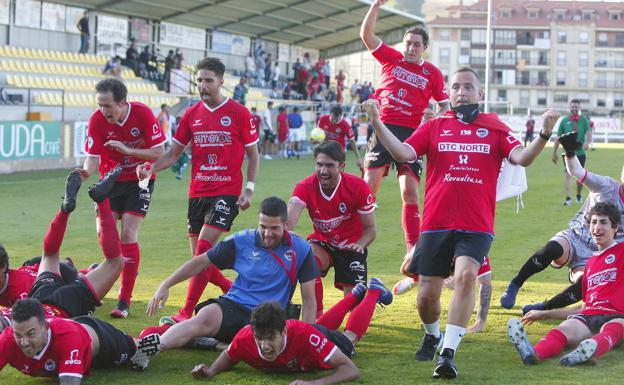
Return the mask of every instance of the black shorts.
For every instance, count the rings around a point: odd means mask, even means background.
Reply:
[[[367,169],[373,169],[385,167],[386,171],[385,175],[387,175],[387,169],[391,164],[397,171],[397,174],[402,171],[402,168],[405,168],[417,178],[420,178],[423,166],[422,157],[411,163],[400,163],[395,161],[390,154],[377,137],[376,132],[373,132],[367,144],[365,157],[364,168]],[[414,132],[414,128],[390,124],[386,124],[386,126],[402,143]]]
[[[59,268],[60,266],[60,271],[62,279],[66,283],[71,283],[78,277],[78,272],[74,266],[67,262],[61,262]],[[42,257],[38,256],[39,257],[34,257],[24,262],[21,266],[31,266],[40,265]]]
[[[366,284],[367,280],[367,256],[368,252],[366,248],[362,254],[352,251],[339,249],[327,243],[313,240],[309,240],[309,242],[322,246],[328,253],[330,257],[330,267],[333,266],[335,274],[334,281],[334,286],[339,289],[343,289],[345,286],[350,287],[362,283]],[[327,270],[321,273],[323,277],[327,274]]]
[[[327,337],[327,339],[336,345],[349,359],[353,359],[355,355],[355,349],[353,345],[349,339],[342,333],[336,330],[329,329],[322,325],[318,324],[313,324],[314,327]]]
[[[264,135],[263,138],[263,142],[266,142],[271,143],[275,142],[276,136],[276,135],[273,131],[266,129],[264,130],[263,131]]]
[[[239,304],[222,296],[217,298],[208,300],[198,304],[195,309],[195,315],[204,307],[210,304],[215,303],[220,306],[223,314],[221,325],[217,333],[212,337],[224,343],[230,343],[239,330],[250,324],[251,315],[251,311]]]
[[[67,284],[63,280],[59,275],[51,272],[44,272],[39,275],[29,292],[28,297],[38,299],[41,303],[51,305],[59,308],[65,311],[70,318],[91,314],[95,311],[95,307],[100,305],[99,301],[96,297],[87,280],[83,277],[77,278],[74,282]]]
[[[486,255],[488,255],[493,238],[491,234],[480,232],[469,232],[454,230],[445,231],[425,232],[421,233],[420,237],[417,243],[413,258],[408,268],[409,273],[427,276],[448,277],[452,271],[453,267],[454,259],[459,256],[467,256],[473,258],[479,265],[483,264]]]
[[[141,189],[136,181],[126,182],[117,182],[114,184],[112,192],[110,196],[110,202],[111,210],[120,214],[129,213],[142,217],[146,217],[154,187],[154,180],[151,179],[146,190]]]
[[[237,203],[239,197],[231,195],[222,195],[218,196],[190,198],[188,202],[188,207],[187,222],[189,235],[198,235],[204,225],[214,228],[220,231],[229,231],[234,220],[239,213],[239,209]]]
[[[586,155],[577,155],[577,159],[578,159],[582,167],[584,167],[586,163]],[[562,153],[562,156],[564,173],[567,173],[567,171],[565,163],[565,153]]]
[[[603,325],[610,321],[614,319],[624,319],[624,314],[597,315],[589,315],[577,314],[569,317],[569,319],[576,319],[584,323],[590,330],[592,334],[599,333]]]
[[[122,331],[117,329],[108,323],[90,316],[80,316],[72,319],[76,322],[90,326],[97,334],[99,341],[99,351],[92,359],[91,364],[91,368],[98,369],[112,368],[127,364],[136,351],[136,346],[132,337]]]

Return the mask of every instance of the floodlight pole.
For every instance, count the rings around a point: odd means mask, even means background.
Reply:
[[[491,47],[491,14],[492,0],[487,0],[487,15],[486,38],[486,51],[485,74],[485,93],[484,108],[484,112],[489,113],[490,82],[490,69]]]

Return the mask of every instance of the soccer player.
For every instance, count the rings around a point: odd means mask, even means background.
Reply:
[[[110,203],[115,219],[121,221],[121,244],[124,261],[118,303],[110,316],[117,318],[124,318],[128,317],[132,294],[138,273],[140,258],[140,250],[138,240],[140,226],[147,213],[154,189],[155,178],[151,178],[146,189],[140,188],[135,170],[137,165],[146,161],[152,162],[164,153],[164,146],[166,139],[151,109],[142,103],[127,101],[127,88],[121,80],[109,78],[98,82],[96,86],[98,109],[91,117],[88,124],[88,136],[85,150],[87,154],[83,167],[79,170],[83,182],[98,169],[101,177],[120,164],[123,173],[118,177],[111,196]]]
[[[587,117],[580,114],[580,101],[576,99],[572,99],[569,104],[570,114],[562,119],[559,124],[557,133],[557,137],[561,137],[564,134],[572,132],[576,133],[577,140],[583,145],[576,150],[576,155],[580,162],[583,168],[586,162],[586,151],[589,147],[589,144],[592,140],[592,134]],[[572,205],[571,192],[571,177],[566,171],[564,166],[564,187],[566,198],[562,205]],[[559,157],[557,150],[559,146],[558,139],[554,144],[552,156],[552,161],[556,164]],[[583,185],[577,181],[576,196],[576,203],[581,203],[581,193]]]
[[[8,364],[27,375],[37,377],[58,377],[60,385],[81,385],[83,376],[91,374],[91,369],[112,368],[126,365],[136,351],[136,340],[105,322],[89,316],[80,316],[72,320],[61,318],[47,318],[41,303],[35,299],[25,299],[17,302],[11,310],[12,326],[0,333],[0,370]]]
[[[298,159],[299,159],[300,144],[301,140],[305,140],[305,128],[303,124],[303,119],[300,112],[299,113],[299,108],[295,106],[292,111],[288,116],[289,135],[288,140],[289,152],[293,155]]]
[[[549,265],[558,268],[568,265],[570,270],[569,279],[572,284],[556,296],[544,302],[523,306],[522,310],[524,315],[531,310],[538,310],[560,308],[581,301],[581,292],[580,279],[588,259],[597,249],[592,239],[588,223],[586,219],[591,208],[598,202],[610,201],[614,202],[622,213],[624,213],[624,185],[607,176],[603,176],[592,173],[584,169],[575,151],[581,144],[576,133],[572,132],[561,136],[559,140],[565,149],[565,162],[567,173],[583,185],[587,187],[590,193],[582,207],[569,222],[568,229],[559,232],[553,237],[540,249],[530,256],[520,269],[518,273],[510,282],[500,301],[502,306],[509,309],[515,305],[518,292],[525,282],[532,276],[546,269]],[[616,239],[620,241],[624,240],[624,232],[621,228],[616,234]]]
[[[331,384],[358,379],[359,371],[352,360],[355,353],[355,344],[364,337],[374,312],[376,303],[390,304],[393,296],[378,278],[372,278],[368,288],[360,282],[349,294],[330,309],[312,325],[296,320],[286,320],[286,314],[277,302],[266,302],[257,306],[252,313],[250,325],[240,330],[226,350],[222,352],[209,368],[203,364],[197,365],[191,373],[197,378],[210,378],[229,369],[241,361],[257,369],[269,372],[306,372],[318,369],[336,369],[333,374],[318,379],[319,383]],[[337,331],[349,311],[351,311],[344,332]],[[292,383],[299,384],[304,382],[300,380]]]
[[[189,189],[188,212],[188,229],[191,252],[193,256],[202,255],[216,244],[223,232],[228,232],[240,210],[247,210],[251,204],[259,162],[257,145],[259,127],[255,126],[249,110],[240,104],[222,95],[221,90],[224,81],[225,65],[217,58],[209,57],[201,60],[197,65],[197,81],[201,101],[186,111],[180,120],[179,126],[174,136],[172,148],[155,162],[151,167],[149,163],[137,166],[137,173],[143,178],[170,167],[182,153],[187,144],[191,143],[192,153],[192,175]],[[175,315],[169,318],[176,322],[190,318],[208,282],[215,284],[226,294],[232,284],[216,267],[209,265],[206,270],[194,276],[190,282],[184,307]],[[241,169],[245,155],[248,159],[247,170],[247,182],[242,192],[243,178]]]
[[[354,134],[350,124],[343,117],[343,109],[339,106],[335,106],[331,108],[330,114],[322,115],[319,120],[318,125],[325,133],[327,140],[335,141],[339,143],[345,152],[347,139],[356,157],[356,163],[359,169],[363,170],[363,163],[359,153]]]
[[[425,336],[416,357],[422,361],[433,360],[437,346],[442,342],[442,352],[433,373],[434,377],[455,378],[458,370],[453,358],[461,340],[475,304],[476,273],[489,251],[493,238],[496,186],[502,161],[506,158],[513,163],[525,166],[530,165],[543,149],[551,133],[558,114],[550,109],[544,115],[544,128],[540,135],[526,148],[512,135],[510,129],[493,114],[479,113],[479,102],[483,95],[478,76],[471,68],[461,68],[452,75],[450,99],[453,109],[442,117],[426,121],[403,143],[393,135],[381,120],[376,101],[372,100],[364,103],[377,135],[394,159],[400,162],[414,162],[420,154],[427,157],[427,176],[425,188],[423,227],[409,271],[420,276],[420,287],[417,300],[418,312],[424,324]],[[441,311],[440,296],[445,278],[449,276],[453,260],[455,288],[449,307],[445,336],[440,333],[439,320]]]
[[[295,187],[288,204],[288,230],[294,230],[303,210],[306,209],[312,221],[314,232],[307,236],[322,274],[326,275],[330,267],[334,266],[335,273],[334,286],[348,294],[357,283],[364,283],[367,279],[367,248],[375,238],[376,232],[374,199],[365,181],[358,177],[344,172],[345,154],[338,142],[328,141],[314,147],[315,173],[299,182]],[[316,284],[317,318],[323,310],[323,287],[320,277]]]
[[[407,30],[403,37],[404,52],[402,53],[385,44],[374,32],[378,10],[388,0],[374,0],[361,26],[360,36],[374,57],[382,66],[382,70],[379,86],[375,93],[375,98],[380,106],[381,120],[398,140],[402,142],[409,137],[420,124],[424,114],[429,119],[435,114],[427,108],[432,97],[438,104],[440,116],[449,108],[448,97],[444,89],[444,79],[440,70],[432,64],[421,59],[428,46],[428,33],[419,27]],[[387,175],[391,163],[396,167],[402,201],[402,224],[405,236],[406,250],[410,250],[417,242],[420,232],[420,219],[418,203],[418,185],[422,169],[422,161],[403,163],[394,159],[377,136],[374,133],[367,145],[364,168],[364,176],[373,194],[377,193],[383,177]]]
[[[621,223],[620,209],[611,202],[598,202],[590,210],[588,219],[591,235],[598,248],[597,252],[588,260],[583,277],[583,308],[571,308],[550,310],[556,317],[569,317],[532,346],[529,341],[522,323],[531,324],[536,318],[525,317],[521,320],[514,318],[510,319],[508,325],[509,338],[525,364],[530,365],[558,355],[567,347],[576,346],[574,350],[563,357],[559,362],[565,366],[573,366],[603,355],[621,342],[624,335],[624,285],[620,275],[624,272],[624,244],[615,242],[615,235]]]
[[[277,117],[278,139],[279,146],[278,151],[278,155],[280,156],[289,158],[290,157],[287,152],[287,144],[289,133],[288,118],[288,114],[285,106],[280,106],[278,109],[279,112]]]
[[[276,134],[273,128],[271,111],[273,107],[273,101],[267,101],[267,108],[263,111],[261,116],[262,120],[263,137],[262,142],[262,147],[263,159],[268,160],[272,159],[271,155],[269,155],[273,153],[273,144],[276,138]]]
[[[303,239],[286,231],[287,210],[285,202],[273,196],[261,201],[258,228],[241,231],[232,235],[207,252],[187,262],[179,268],[161,284],[148,306],[147,313],[152,316],[158,308],[164,306],[169,294],[170,287],[189,278],[214,264],[221,269],[234,269],[238,274],[230,291],[216,299],[211,299],[199,305],[194,317],[176,324],[167,330],[160,338],[158,334],[145,335],[140,341],[138,354],[132,359],[132,369],[145,370],[151,358],[159,352],[184,346],[194,338],[202,336],[213,337],[228,344],[239,330],[249,324],[251,312],[259,303],[275,299],[284,310],[288,306],[299,280],[303,305],[303,320],[311,324],[314,320],[316,307],[314,295],[314,285],[319,273],[310,245]]]

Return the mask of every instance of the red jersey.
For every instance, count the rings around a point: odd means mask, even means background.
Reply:
[[[284,112],[279,114],[278,115],[277,119],[278,131],[278,138],[279,142],[283,142],[287,140],[289,127],[288,126],[288,114]]]
[[[88,124],[88,135],[84,150],[90,155],[100,157],[99,173],[101,177],[119,164],[123,167],[123,171],[116,181],[139,181],[136,172],[136,166],[145,162],[143,159],[123,154],[115,150],[110,149],[104,146],[108,141],[115,140],[120,141],[130,148],[149,149],[162,145],[166,142],[166,138],[159,125],[151,109],[147,106],[138,102],[129,102],[128,113],[123,122],[112,124],[107,121],[100,110],[93,113]]]
[[[257,114],[252,114],[253,126],[257,128],[261,127],[262,118]]]
[[[614,245],[599,253],[591,257],[587,262],[582,279],[583,297],[585,308],[581,314],[594,315],[624,314],[624,283],[623,279],[624,269],[624,243],[614,244]]]
[[[351,140],[355,139],[353,132],[350,125],[344,118],[337,124],[332,123],[330,115],[324,115],[319,118],[318,126],[324,131],[326,135],[326,139],[338,142],[342,147],[344,151],[346,148],[346,139]]]
[[[371,51],[372,55],[382,66],[382,70],[379,85],[375,93],[375,97],[380,105],[380,117],[383,122],[412,128],[416,129],[421,123],[423,112],[428,106],[431,98],[440,103],[448,100],[448,96],[444,88],[444,78],[440,70],[432,64],[423,60],[418,64],[405,61],[403,54],[382,42],[378,47]]]
[[[85,328],[77,322],[61,318],[47,319],[49,324],[48,341],[44,348],[37,356],[30,358],[25,355],[16,343],[13,333],[13,328],[6,328],[0,336],[0,370],[8,364],[27,375],[38,377],[44,377],[69,376],[81,378],[85,375],[90,374],[89,369],[91,362],[91,337]]]
[[[202,102],[197,103],[186,111],[181,120],[173,140],[184,147],[192,141],[192,173],[189,194],[189,198],[224,195],[239,195],[241,191],[243,180],[241,168],[245,154],[245,147],[255,145],[258,141],[258,128],[248,109],[236,102],[226,97],[222,103],[213,109]]]
[[[44,315],[46,319],[57,318],[69,318],[66,312],[61,309],[54,306],[49,305],[45,304],[42,304],[44,311]],[[12,323],[12,312],[11,308],[5,307],[7,308],[0,307],[0,318],[4,318],[10,326]]]
[[[37,271],[33,271],[30,267],[21,267],[18,269],[8,269],[8,274],[7,272],[4,288],[0,288],[0,306],[11,307],[16,301],[27,298],[30,290],[36,279]]]
[[[404,143],[418,154],[427,156],[426,182],[422,226],[422,231],[441,230],[461,230],[493,233],[494,225],[496,186],[502,160],[509,157],[510,153],[521,144],[510,132],[509,128],[500,121],[495,114],[479,114],[478,118],[470,124],[466,124],[455,118],[453,113],[449,112],[445,116],[424,122]]]
[[[332,367],[326,363],[338,349],[327,337],[312,325],[298,320],[286,320],[286,329],[285,345],[283,350],[274,361],[268,361],[264,359],[255,341],[251,326],[246,326],[238,332],[225,352],[231,361],[235,363],[243,361],[256,369],[273,372],[277,371],[286,372],[306,372],[318,369],[328,369]]]
[[[296,203],[306,207],[314,228],[314,232],[308,238],[328,243],[339,248],[359,240],[362,234],[362,228],[360,216],[372,213],[375,208],[375,200],[366,181],[356,176],[341,172],[338,184],[332,195],[328,197],[322,190],[317,175],[313,174],[301,181],[296,185],[289,203]]]

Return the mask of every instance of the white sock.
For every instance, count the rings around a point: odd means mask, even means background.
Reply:
[[[432,335],[436,337],[436,338],[440,337],[440,327],[439,320],[438,320],[433,323],[429,324],[423,323],[426,334]]]
[[[463,336],[464,336],[465,328],[463,327],[447,324],[446,326],[444,340],[442,348],[442,352],[446,347],[456,352],[457,348],[460,343]]]

